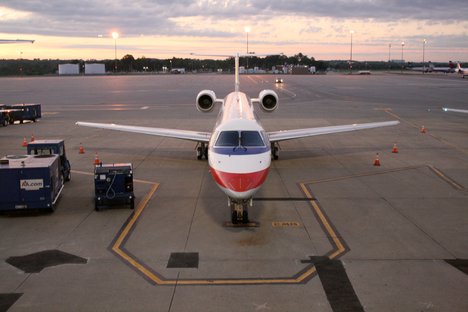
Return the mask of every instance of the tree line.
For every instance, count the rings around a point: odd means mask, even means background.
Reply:
[[[70,59],[72,60],[36,59],[32,60],[22,59],[7,59],[0,60],[0,76],[43,75],[54,75],[58,73],[58,65],[67,63],[75,64],[79,64],[80,73],[84,73],[84,63],[101,63],[105,64],[106,72],[111,73],[115,72],[120,74],[125,73],[144,72],[157,73],[165,71],[169,72],[173,69],[180,68],[184,68],[186,72],[216,72],[221,69],[224,72],[233,72],[234,68],[234,58],[229,58],[222,60],[204,59],[178,58],[162,59],[141,57],[135,59],[132,55],[128,54],[120,59],[92,60]],[[318,72],[323,72],[327,70],[349,70],[349,61],[345,60],[328,61],[316,60],[312,57],[299,53],[292,56],[276,55],[261,57],[252,56],[248,58],[242,57],[239,65],[250,68],[257,68],[270,71],[273,67],[284,66],[315,66]],[[360,62],[352,61],[352,70],[399,70],[403,68],[414,66],[422,66],[422,63],[396,63],[384,61],[370,62]],[[433,63],[437,66],[448,66],[444,63]]]

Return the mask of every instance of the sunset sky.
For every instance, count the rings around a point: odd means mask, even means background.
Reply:
[[[259,53],[282,52],[288,55],[302,53],[320,60],[349,59],[350,55],[351,30],[353,30],[353,59],[359,61],[388,60],[390,51],[390,59],[401,59],[402,43],[404,40],[403,57],[406,61],[422,61],[423,39],[427,40],[425,47],[425,60],[444,62],[453,61],[468,61],[468,2],[464,0],[292,0],[285,1],[277,0],[176,0],[172,1],[156,0],[84,0],[78,1],[0,0],[0,39],[35,39],[35,44],[0,44],[0,59],[33,58],[86,59],[114,59],[114,40],[111,35],[113,31],[120,33],[117,42],[117,58],[130,53],[136,58],[144,56],[157,58],[190,57],[189,52],[203,53],[229,54],[246,51],[246,37],[245,26],[250,26],[249,41],[249,50]]]

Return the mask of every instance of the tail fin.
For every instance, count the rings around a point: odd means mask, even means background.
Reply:
[[[283,55],[282,51],[281,53],[255,54],[257,53],[246,53],[226,54],[204,54],[190,53],[190,55],[198,56],[202,56],[223,57],[234,57],[235,61],[235,91],[238,92],[239,90],[240,83],[239,76],[239,57],[260,56],[268,56],[279,55]]]

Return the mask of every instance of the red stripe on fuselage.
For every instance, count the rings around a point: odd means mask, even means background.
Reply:
[[[221,186],[236,192],[245,192],[257,188],[263,184],[268,174],[269,168],[257,172],[249,173],[231,173],[219,171],[211,168],[211,173],[215,181]]]

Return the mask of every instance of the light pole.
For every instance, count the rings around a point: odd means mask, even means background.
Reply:
[[[115,53],[114,58],[115,62],[114,63],[114,73],[116,72],[117,68],[117,54],[116,43],[118,36],[119,38],[119,33],[115,32],[112,32],[112,37],[114,40],[114,51]]]
[[[388,57],[389,69],[391,69],[391,43],[389,43],[388,46]]]
[[[251,27],[249,26],[245,26],[244,29],[246,33],[246,52],[247,54],[249,53],[248,38],[249,32],[251,31]],[[246,61],[246,69],[248,69],[248,57],[247,55]]]
[[[403,52],[403,48],[405,44],[405,43],[403,40],[401,43],[401,59],[402,63],[401,72],[402,72],[403,68],[405,61],[404,63]]]
[[[389,54],[388,59],[389,64],[391,61],[391,42],[388,46],[389,51],[388,56]]]
[[[350,74],[352,74],[352,62],[353,46],[353,36],[354,30],[350,30],[350,59],[349,64]]]
[[[426,71],[425,66],[425,46],[427,42],[427,40],[425,39],[423,39],[423,56],[422,60],[423,64],[423,73],[427,72]]]

